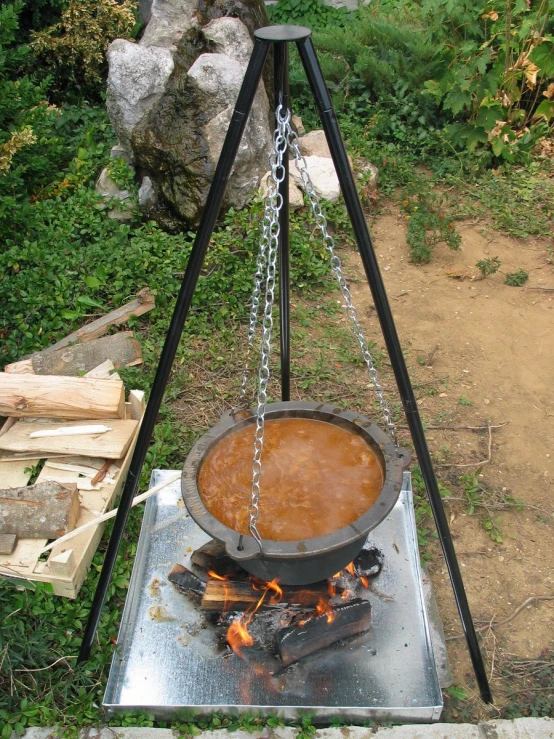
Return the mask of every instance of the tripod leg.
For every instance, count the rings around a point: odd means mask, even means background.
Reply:
[[[287,151],[283,159],[284,178],[279,185],[279,191],[283,202],[279,219],[280,228],[279,239],[279,279],[280,313],[281,382],[282,400],[286,401],[290,400],[290,337],[289,262],[289,160]],[[276,42],[274,46],[274,83],[275,105],[282,104],[285,110],[289,107],[289,94],[288,71],[289,58],[287,42]]]
[[[222,202],[227,181],[231,171],[258,85],[269,48],[269,43],[257,39],[249,63],[216,169],[205,207],[177,300],[162,352],[126,481],[85,630],[78,657],[79,661],[86,660],[89,656],[121,542],[132,501],[136,491],[144,462],[185,322],[207,249]]]
[[[492,703],[492,697],[457,559],[415,398],[405,363],[389,303],[359,199],[338,124],[311,39],[307,38],[297,42],[302,62],[319,110],[327,140],[335,166],[370,288],[393,369],[433,514],[473,666],[482,699],[487,703]]]

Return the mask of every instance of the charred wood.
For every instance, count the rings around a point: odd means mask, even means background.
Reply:
[[[199,595],[203,595],[205,588],[205,584],[192,572],[182,565],[176,564],[169,573],[168,580],[180,591],[186,593],[193,592]]]
[[[356,599],[340,605],[331,612],[315,616],[302,624],[288,627],[279,631],[277,635],[278,649],[282,662],[285,667],[338,641],[370,630],[371,608],[369,601]]]

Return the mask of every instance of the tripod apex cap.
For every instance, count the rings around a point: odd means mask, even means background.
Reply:
[[[271,42],[293,42],[302,40],[311,36],[311,29],[306,27],[291,25],[273,25],[260,28],[254,32],[254,36],[259,39]]]

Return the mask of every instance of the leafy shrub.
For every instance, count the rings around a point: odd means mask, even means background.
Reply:
[[[111,41],[116,38],[131,38],[135,23],[135,1],[129,0],[69,0],[58,22],[43,30],[32,32],[30,45],[37,57],[40,64],[54,76],[58,89],[63,89],[69,83],[82,92],[97,93],[102,85],[106,66],[105,53]]]
[[[486,258],[477,262],[476,266],[480,271],[483,278],[494,274],[500,269],[501,263],[498,257],[491,258]]]
[[[522,269],[520,269],[515,272],[506,274],[505,284],[511,286],[521,286],[528,280],[529,276],[528,272]]]
[[[481,149],[491,160],[491,154],[511,162],[527,158],[539,138],[548,132],[548,123],[554,115],[554,38],[548,0],[541,0],[533,4],[520,0],[510,0],[500,3],[495,0],[465,0],[455,3],[450,0],[423,0],[422,13],[433,19],[440,15],[449,30],[448,36],[436,39],[438,44],[437,53],[442,62],[440,74],[425,83],[425,89],[456,121],[447,127],[446,133],[455,145],[470,152]]]
[[[461,242],[461,236],[455,228],[452,215],[443,208],[441,200],[431,190],[429,186],[422,185],[416,197],[410,196],[405,199],[402,204],[408,223],[406,239],[411,248],[410,253],[410,259],[417,264],[428,263],[431,259],[433,247],[440,242],[444,242],[453,250],[459,249]]]

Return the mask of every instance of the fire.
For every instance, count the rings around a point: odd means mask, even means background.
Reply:
[[[365,588],[369,588],[369,580],[368,578],[364,576],[360,576],[360,579],[362,583]]]
[[[262,605],[268,593],[274,592],[270,599],[270,603],[275,604],[281,601],[283,592],[278,583],[277,578],[270,582],[258,581],[258,584],[263,586],[263,591],[261,596],[255,606],[251,607],[243,614],[232,622],[228,629],[226,638],[227,642],[237,656],[244,660],[242,649],[245,647],[249,647],[253,646],[254,642],[253,638],[248,629],[253,617]],[[253,586],[256,589],[262,589],[257,587]]]
[[[214,571],[212,570],[208,570],[207,573],[211,578],[221,581],[225,581],[229,579],[230,575],[224,576],[222,576],[218,574]]]
[[[322,597],[319,601],[316,607],[316,612],[317,616],[325,614],[327,619],[327,623],[332,623],[335,617],[333,610],[328,601]]]
[[[247,624],[250,623],[250,619],[243,623],[244,616],[234,620],[229,627],[227,633],[227,641],[237,656],[244,658],[240,648],[253,646],[254,642],[252,637],[247,629]]]
[[[273,591],[273,595],[270,598],[270,603],[274,605],[280,602],[283,596],[283,592],[282,588],[278,584],[278,578],[275,579],[267,583],[267,591]]]
[[[354,564],[353,562],[350,562],[344,569],[350,573],[351,575],[355,577],[355,573]]]

